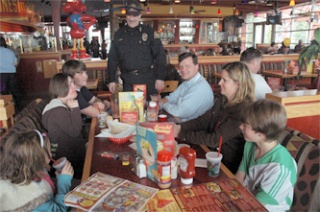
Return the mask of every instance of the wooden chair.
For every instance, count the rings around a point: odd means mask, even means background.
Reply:
[[[160,91],[162,92],[160,93],[170,93],[177,89],[178,85],[178,81],[172,80],[170,81],[164,81],[164,89]]]
[[[0,120],[2,123],[3,127],[7,129],[12,126],[13,126],[14,122],[13,115],[14,117],[15,111],[14,104],[13,100],[12,95],[1,95],[0,98]]]

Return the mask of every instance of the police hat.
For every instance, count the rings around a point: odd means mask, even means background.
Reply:
[[[141,4],[138,2],[134,0],[131,0],[133,1],[129,1],[127,4],[126,9],[126,14],[129,15],[137,16],[141,14],[141,11],[143,11],[143,9],[141,9]]]

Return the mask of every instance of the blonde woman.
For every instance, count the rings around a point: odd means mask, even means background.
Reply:
[[[215,98],[215,102],[213,107],[203,115],[197,118],[175,126],[175,135],[180,138],[182,142],[197,144],[203,144],[216,150],[219,144],[220,136],[223,140],[221,151],[223,156],[222,162],[235,174],[242,158],[245,141],[239,127],[241,124],[241,111],[251,102],[255,100],[254,94],[255,86],[251,73],[246,65],[241,62],[233,62],[225,65],[222,70],[219,84],[221,88],[221,95]]]

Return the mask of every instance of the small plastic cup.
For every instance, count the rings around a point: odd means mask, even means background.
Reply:
[[[160,114],[158,117],[159,121],[162,122],[166,122],[167,120],[167,115],[163,114]]]
[[[221,162],[223,156],[220,152],[220,156],[218,158],[218,152],[210,152],[206,153],[207,164],[208,174],[211,177],[215,177],[219,176],[219,174]]]
[[[58,173],[59,171],[59,174],[66,163],[67,161],[66,157],[63,157],[59,159],[53,164],[53,168],[55,168]]]
[[[105,128],[107,125],[106,119],[107,115],[107,113],[103,112],[101,114],[100,112],[97,116],[98,120],[98,126],[101,128]]]

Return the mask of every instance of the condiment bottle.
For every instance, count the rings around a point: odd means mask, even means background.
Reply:
[[[150,100],[149,105],[147,109],[147,120],[151,122],[156,122],[158,118],[157,103],[153,101],[151,101]]]
[[[158,174],[157,179],[158,185],[161,189],[165,189],[170,187],[171,185],[171,153],[167,151],[163,150],[157,153],[157,162]]]
[[[138,164],[136,168],[136,173],[139,178],[143,178],[146,177],[146,166],[143,159],[140,159]]]
[[[179,174],[181,177],[181,182],[184,184],[192,184],[193,180],[193,178],[195,175],[195,164],[196,154],[195,150],[189,147],[181,147],[179,151]]]
[[[178,176],[178,161],[176,157],[174,155],[171,159],[171,179],[176,179]]]

